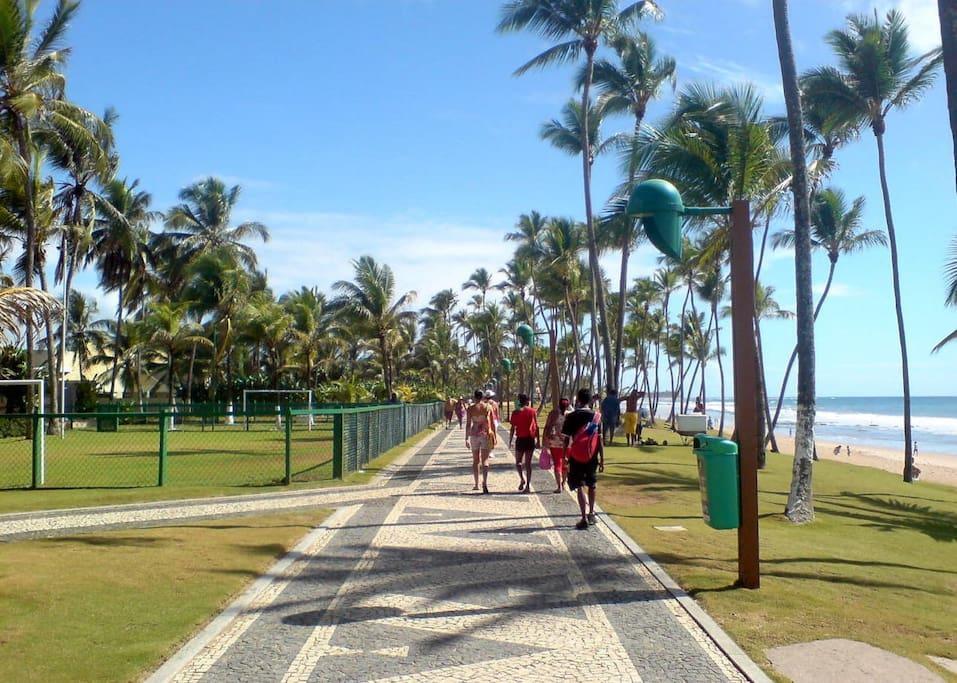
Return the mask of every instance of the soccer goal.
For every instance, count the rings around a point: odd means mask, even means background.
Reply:
[[[42,416],[46,408],[45,399],[45,381],[38,379],[19,379],[15,380],[0,380],[0,387],[7,386],[38,386],[39,401],[38,405],[40,416],[38,423],[40,458],[39,477],[37,485],[43,485],[45,480],[45,418]],[[32,407],[27,405],[27,411],[32,413]]]
[[[282,420],[283,408],[292,405],[304,405],[307,409],[312,410],[314,406],[312,389],[300,390],[287,390],[243,389],[242,411],[248,422],[249,410],[256,407],[269,406],[274,407],[277,428],[282,426]],[[310,413],[307,417],[308,428],[311,430],[314,425],[314,417]],[[296,402],[294,397],[306,398],[305,402],[301,401]]]

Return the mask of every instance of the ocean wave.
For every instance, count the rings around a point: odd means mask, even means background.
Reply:
[[[820,426],[831,426],[863,430],[877,429],[884,431],[894,431],[898,432],[903,430],[903,416],[861,412],[842,412],[819,409],[816,413],[816,424]],[[957,436],[957,418],[916,415],[912,415],[912,428],[925,433],[952,437]],[[779,424],[794,425],[796,418],[796,409],[784,406],[781,411]],[[708,401],[707,408],[709,413],[719,413],[721,408],[720,403]],[[733,402],[726,403],[726,414],[733,420],[734,409]]]

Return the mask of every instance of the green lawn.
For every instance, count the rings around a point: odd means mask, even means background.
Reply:
[[[292,486],[281,485],[284,472],[284,433],[264,423],[249,431],[237,427],[200,431],[193,426],[169,433],[168,485],[157,488],[158,433],[149,426],[122,426],[116,433],[100,433],[89,430],[70,430],[64,440],[48,435],[46,444],[47,478],[44,489],[34,490],[0,484],[0,513],[183,498],[245,494],[284,490],[364,483],[422,436],[416,435],[370,462],[363,471],[346,474],[342,481],[332,479],[332,450],[331,429],[320,423],[311,431],[298,424],[292,434]],[[0,440],[0,482],[6,481],[14,464],[21,462],[29,482],[30,441],[9,438]]]
[[[792,458],[770,453],[768,468],[760,473],[762,589],[753,591],[731,588],[736,576],[736,531],[713,531],[702,522],[696,465],[690,447],[674,446],[607,449],[607,467],[599,488],[599,504],[697,600],[761,666],[766,666],[765,649],[776,646],[833,637],[860,640],[913,659],[953,681],[957,678],[932,664],[925,654],[957,658],[957,488],[924,483],[908,485],[886,472],[829,461],[814,463],[815,523],[793,527],[781,514],[787,498]],[[673,433],[646,429],[646,435],[674,444],[681,442]],[[687,532],[661,532],[654,526],[683,525]]]
[[[290,549],[329,513],[322,510],[297,513],[191,522],[160,528],[127,530],[0,544],[0,681],[134,680],[153,669],[230,601],[250,581]]]

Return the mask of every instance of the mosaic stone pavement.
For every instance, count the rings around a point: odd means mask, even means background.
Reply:
[[[569,496],[552,494],[551,474],[535,469],[532,494],[517,493],[517,478],[509,453],[497,450],[489,480],[491,495],[473,492],[469,458],[460,429],[436,433],[371,496],[341,509],[330,526],[313,534],[299,556],[271,577],[265,588],[196,651],[186,648],[154,676],[154,680],[197,681],[512,681],[733,681],[746,679],[679,604],[602,522],[585,532],[574,530],[578,507]]]

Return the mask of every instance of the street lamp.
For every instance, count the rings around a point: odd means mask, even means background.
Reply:
[[[638,184],[631,193],[626,212],[639,219],[651,243],[663,253],[675,259],[680,259],[682,252],[681,228],[684,217],[691,216],[731,214],[730,252],[735,412],[735,428],[739,448],[740,522],[738,529],[739,586],[757,589],[760,585],[757,479],[758,430],[757,379],[757,356],[754,329],[755,286],[753,264],[753,245],[749,202],[745,200],[735,200],[731,207],[685,207],[677,189],[669,182],[659,179],[651,179]]]

